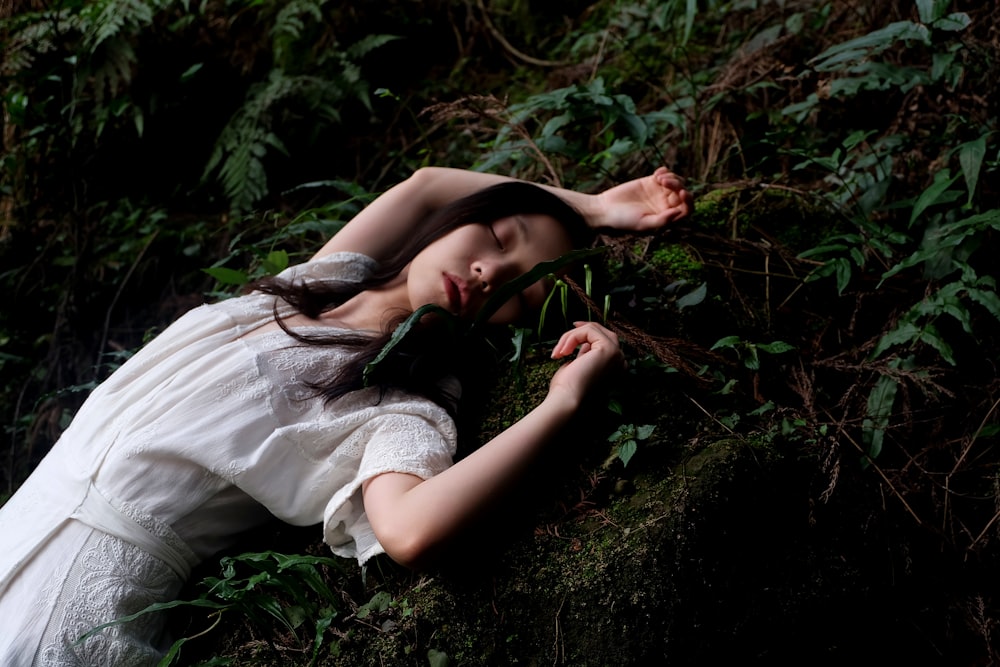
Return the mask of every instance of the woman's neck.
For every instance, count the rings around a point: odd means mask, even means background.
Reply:
[[[399,316],[409,314],[410,308],[405,271],[384,285],[363,291],[336,307],[321,314],[319,320],[339,327],[356,331],[383,332],[390,322]]]

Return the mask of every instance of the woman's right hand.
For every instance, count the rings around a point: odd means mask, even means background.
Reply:
[[[685,188],[682,178],[660,166],[652,175],[630,181],[611,188],[597,195],[599,215],[595,221],[598,226],[635,232],[650,231],[689,215],[693,208],[693,197]]]
[[[622,370],[625,364],[624,356],[620,347],[617,335],[603,326],[594,322],[574,322],[574,328],[564,333],[557,342],[551,355],[553,359],[565,358],[576,352],[576,358],[559,368],[550,381],[549,398],[561,397],[566,399],[574,409],[580,404],[588,392],[602,379]]]

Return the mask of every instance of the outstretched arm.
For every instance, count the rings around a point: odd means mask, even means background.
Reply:
[[[489,186],[514,179],[497,175],[451,168],[427,167],[418,170],[408,179],[388,190],[358,214],[317,253],[316,257],[339,251],[359,252],[380,261],[392,255],[409,236],[416,225],[431,212],[457,199]],[[640,231],[650,230],[690,214],[692,200],[681,179],[661,166],[652,175],[631,181],[595,195],[549,186],[540,186],[562,198],[581,213],[590,227]]]
[[[577,351],[577,356],[553,375],[547,397],[531,412],[511,427],[447,470],[427,480],[404,473],[386,473],[369,480],[364,487],[365,511],[376,535],[388,555],[403,565],[416,568],[426,564],[454,537],[505,495],[522,476],[543,448],[575,414],[587,392],[610,371],[622,368],[623,358],[615,335],[596,323],[579,323],[563,335],[553,350],[552,358],[565,358]]]

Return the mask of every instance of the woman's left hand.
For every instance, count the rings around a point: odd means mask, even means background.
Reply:
[[[617,334],[594,322],[574,322],[574,328],[564,333],[554,347],[551,358],[558,359],[567,357],[577,351],[575,359],[563,366],[555,373],[550,382],[549,397],[564,396],[578,406],[587,393],[602,379],[624,367],[624,357],[620,348]]]
[[[627,182],[609,189],[597,195],[600,213],[597,219],[598,226],[637,232],[652,230],[689,215],[693,207],[693,197],[685,188],[682,178],[660,166],[652,175]]]

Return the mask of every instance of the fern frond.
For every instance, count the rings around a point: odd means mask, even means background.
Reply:
[[[86,36],[85,45],[91,55],[105,42],[111,39],[123,37],[127,39],[133,36],[140,29],[151,24],[155,13],[164,3],[144,0],[99,0],[87,6],[80,16],[82,30]]]
[[[94,59],[96,66],[91,74],[94,98],[98,104],[102,104],[106,97],[112,99],[131,82],[134,69],[137,63],[135,52],[130,42],[122,39],[115,38],[105,42],[101,51],[103,57]],[[81,85],[87,85],[85,81],[81,81]]]
[[[55,48],[55,38],[71,29],[75,22],[73,15],[66,9],[48,12],[34,12],[18,15],[5,20],[1,24],[7,33],[3,59],[0,59],[0,74],[7,76],[30,69],[37,55],[48,53]]]
[[[293,47],[296,42],[301,39],[306,27],[306,18],[310,18],[317,24],[323,24],[324,19],[322,9],[328,0],[291,0],[277,13],[271,32],[274,62],[282,66],[287,66],[290,54],[294,51]]]
[[[375,35],[369,35],[363,38],[349,47],[345,52],[348,57],[354,59],[358,59],[389,42],[401,39],[397,35],[379,34]]]

